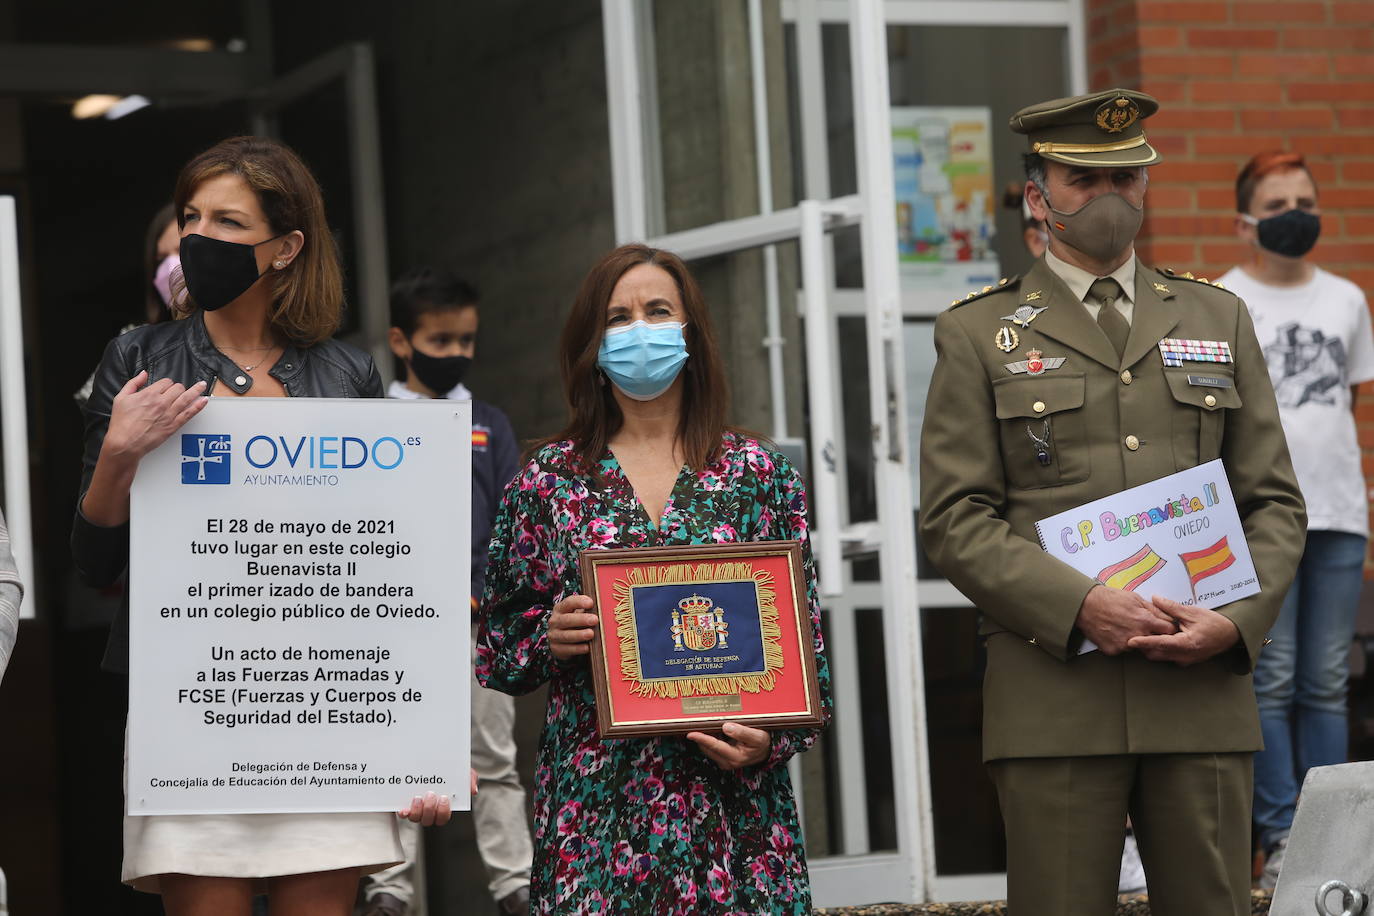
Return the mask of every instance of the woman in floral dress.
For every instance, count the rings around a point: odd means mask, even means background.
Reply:
[[[693,279],[677,256],[640,245],[626,245],[608,254],[585,278],[560,341],[561,370],[572,414],[565,430],[538,450],[508,490],[494,526],[482,627],[478,637],[478,677],[486,686],[520,695],[549,682],[549,702],[536,770],[536,852],[531,888],[532,913],[670,915],[810,913],[810,884],[786,762],[816,741],[818,730],[764,730],[727,722],[722,738],[695,732],[683,737],[598,740],[592,683],[586,657],[596,620],[580,579],[578,552],[588,548],[673,546],[783,539],[801,540],[823,708],[830,714],[829,677],[823,649],[803,485],[787,459],[725,423],[728,394],[707,308]]]

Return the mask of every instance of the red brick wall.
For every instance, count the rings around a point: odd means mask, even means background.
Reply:
[[[1235,175],[1251,155],[1272,148],[1303,152],[1318,183],[1324,231],[1312,258],[1321,266],[1354,280],[1374,302],[1374,0],[1087,0],[1090,89],[1137,88],[1159,98],[1162,110],[1147,123],[1147,135],[1166,160],[1152,169],[1146,220],[1138,248],[1144,262],[1215,278],[1246,256],[1233,231]],[[1374,484],[1374,391],[1362,391],[1357,413],[1368,479]]]

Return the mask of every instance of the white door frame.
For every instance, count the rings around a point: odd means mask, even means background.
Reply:
[[[603,8],[617,241],[640,241],[670,249],[687,259],[748,249],[792,238],[803,239],[802,267],[810,313],[827,307],[817,279],[828,276],[828,266],[816,267],[817,238],[840,225],[860,225],[867,287],[864,291],[873,428],[872,452],[879,497],[879,519],[863,536],[878,546],[898,845],[896,853],[846,855],[810,861],[817,905],[898,900],[912,902],[929,899],[934,868],[920,637],[908,463],[900,298],[897,270],[884,17],[880,0],[855,0],[847,9],[853,59],[860,193],[843,199],[806,201],[798,207],[725,222],[673,234],[652,236],[645,131],[644,3],[633,0],[603,0]],[[839,544],[847,533],[834,506],[818,506],[817,554],[822,566],[822,587],[829,595],[844,589]],[[821,437],[813,421],[811,472],[815,494],[834,504],[840,490],[836,463],[822,460],[840,444],[836,435]],[[837,733],[856,729],[857,675],[852,665],[842,665],[837,673]],[[833,363],[831,321],[808,329],[810,365]],[[845,809],[859,812],[860,820],[844,824],[844,835],[866,850],[866,828],[861,819],[865,798]],[[813,404],[837,405],[833,383],[811,378]],[[842,653],[836,637],[853,626],[832,612],[831,646]],[[758,28],[759,5],[750,2],[752,28]],[[852,757],[844,749],[858,742],[842,741],[841,766]],[[860,772],[837,782],[862,785]],[[756,85],[763,69],[755,66]]]
[[[21,618],[35,617],[38,585],[34,575],[34,549],[31,508],[29,464],[30,460],[18,232],[18,212],[15,197],[0,195],[0,440],[3,444],[4,515],[18,572],[25,590],[19,610]]]

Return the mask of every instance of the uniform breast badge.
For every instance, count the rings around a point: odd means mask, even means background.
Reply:
[[[1047,309],[1047,307],[1036,307],[1024,304],[1019,306],[1011,315],[1004,316],[999,320],[1010,321],[1022,328],[1026,328],[1038,315]]]
[[[1009,353],[1013,351],[1018,347],[1020,342],[1018,333],[1015,329],[1005,326],[1001,326],[997,332],[994,341],[999,350]]]
[[[1174,338],[1164,338],[1158,344],[1164,365],[1168,367],[1181,367],[1185,361],[1220,363],[1234,363],[1229,342]]]
[[[1035,376],[1041,375],[1048,370],[1057,369],[1065,363],[1067,357],[1052,357],[1044,358],[1038,349],[1032,349],[1027,352],[1027,359],[1003,365],[1010,373],[1017,374],[1024,373]]]

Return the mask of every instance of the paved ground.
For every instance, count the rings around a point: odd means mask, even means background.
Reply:
[[[817,916],[1006,916],[1005,903],[1000,901],[914,905],[890,904],[856,907],[816,909]],[[1144,896],[1128,896],[1120,898],[1116,916],[1149,916],[1148,898]],[[1253,891],[1252,896],[1252,915],[1268,914],[1271,891]]]

